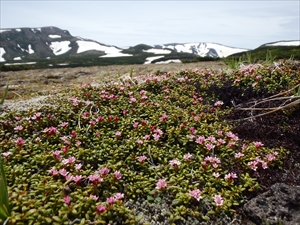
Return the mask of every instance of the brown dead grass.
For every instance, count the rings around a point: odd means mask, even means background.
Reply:
[[[24,100],[39,96],[42,96],[59,92],[77,85],[85,83],[100,83],[111,80],[117,79],[118,75],[130,74],[131,69],[133,69],[133,76],[144,75],[154,73],[158,71],[163,72],[170,72],[174,73],[186,70],[196,69],[194,68],[203,69],[209,69],[216,70],[226,68],[226,63],[219,61],[221,62],[203,62],[183,64],[181,63],[159,64],[127,65],[98,66],[90,67],[65,68],[19,71],[0,72],[0,99],[2,98],[6,84],[9,83],[9,91],[6,98],[8,100]]]

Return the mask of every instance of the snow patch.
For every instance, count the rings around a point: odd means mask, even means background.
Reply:
[[[42,32],[41,31],[41,28],[31,28],[32,32],[35,33],[38,31]]]
[[[175,63],[181,63],[181,60],[177,59],[173,59],[164,61],[158,62],[154,63],[156,64],[162,64]]]
[[[6,61],[3,57],[3,56],[6,52],[4,48],[2,47],[0,47],[0,62],[5,62]]]
[[[47,35],[51,38],[61,38],[61,35]]]
[[[171,52],[171,50],[162,49],[158,49],[152,48],[153,49],[143,50],[143,52],[158,54],[170,54]]]
[[[163,58],[165,56],[156,56],[152,57],[148,57],[146,58],[146,62],[143,64],[149,64],[153,61],[160,58]]]
[[[266,44],[266,46],[299,46],[300,44],[300,40],[298,41],[283,41],[274,43]]]
[[[21,57],[16,57],[12,60],[21,60]]]
[[[31,46],[31,44],[29,44],[28,47],[28,51],[27,51],[29,54],[33,54],[34,52],[34,51]]]
[[[4,30],[0,30],[0,34],[1,33],[8,31],[12,31],[8,29],[2,29]]]
[[[222,45],[214,43],[203,42],[201,43],[194,43],[176,44],[172,44],[162,45],[163,48],[167,48],[175,50],[178,52],[184,52],[196,54],[203,57],[208,55],[211,52],[216,52],[218,55],[218,57],[226,57],[229,55],[245,51],[248,51],[248,49],[235,48]]]
[[[70,41],[63,41],[59,42],[51,42],[51,45],[49,46],[52,50],[55,55],[60,55],[65,53],[69,51],[70,49],[71,51],[71,47],[69,47]]]
[[[36,62],[28,62],[24,63],[6,63],[3,65],[29,65],[36,64]]]
[[[100,57],[111,57],[128,56],[132,56],[131,54],[127,54],[121,53],[122,50],[117,48],[113,46],[108,46],[102,45],[98,43],[92,41],[88,41],[78,40],[80,41],[76,41],[79,47],[77,51],[77,53],[80,53],[91,50],[101,51],[105,52],[106,55]]]
[[[17,44],[18,48],[20,48],[23,52],[26,51],[26,50],[22,48],[19,44]]]
[[[22,30],[18,28],[14,30],[18,31],[16,32],[21,32]]]

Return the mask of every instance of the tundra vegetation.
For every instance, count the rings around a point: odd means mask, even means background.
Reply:
[[[282,118],[273,128],[285,130],[291,135],[299,135],[300,95],[300,67],[297,61],[282,60],[275,63],[270,63],[239,65],[232,69],[215,70],[207,69],[196,69],[177,72],[159,72],[147,75],[132,76],[132,70],[129,76],[111,82],[86,84],[68,89],[45,99],[42,106],[22,110],[6,111],[0,118],[1,187],[0,210],[0,222],[7,224],[149,224],[154,221],[159,222],[166,221],[170,224],[186,224],[191,218],[199,223],[216,224],[228,224],[228,220],[241,220],[239,210],[243,203],[260,192],[273,180],[267,178],[286,169],[286,161],[290,156],[293,149],[271,143],[264,136],[253,138],[256,131],[249,132],[248,127],[257,129],[257,133],[261,132],[263,122],[267,116],[276,116]],[[145,218],[146,210],[151,211],[151,207],[160,207],[165,206],[160,215],[151,215]],[[292,126],[287,123],[299,119]],[[150,208],[135,207],[139,204]],[[239,127],[243,123],[246,127]]]

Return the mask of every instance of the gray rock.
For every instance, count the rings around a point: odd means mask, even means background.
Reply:
[[[248,218],[256,224],[262,225],[260,224],[276,225],[280,224],[287,225],[300,225],[300,187],[290,186],[281,183],[277,183],[271,186],[270,190],[252,199],[244,205],[244,211]]]

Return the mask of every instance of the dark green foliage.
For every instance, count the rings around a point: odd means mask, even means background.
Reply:
[[[287,59],[292,58],[296,60],[300,60],[300,46],[262,46],[253,50],[247,51],[249,52],[244,52],[231,55],[225,58],[228,60],[235,59],[237,60],[241,58],[243,60],[241,61],[246,60],[247,56],[247,54],[251,54],[251,57],[253,61],[253,63],[261,60],[265,61],[268,54],[271,54],[276,60],[281,59]]]

